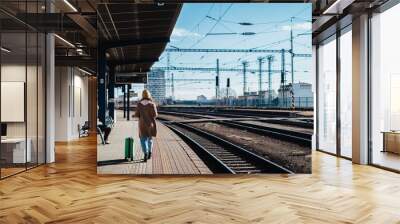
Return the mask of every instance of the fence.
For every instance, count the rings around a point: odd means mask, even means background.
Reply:
[[[232,106],[247,107],[256,107],[277,108],[288,108],[288,109],[292,108],[292,98],[288,97],[289,98],[277,98],[273,99],[270,103],[267,99],[259,99],[255,98],[247,99],[236,99],[222,100],[222,105]],[[314,105],[313,97],[294,97],[294,107],[297,109],[312,109]]]

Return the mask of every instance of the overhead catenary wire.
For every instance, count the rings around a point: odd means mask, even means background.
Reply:
[[[188,48],[192,48],[194,47],[204,40],[206,37],[207,39],[207,33],[211,33],[219,23],[222,18],[226,15],[233,5],[233,3],[231,3],[225,10],[221,16],[220,16],[218,21],[216,21],[216,22],[211,28],[203,37],[198,40],[193,44]],[[174,59],[175,61],[178,57]],[[182,54],[179,56],[180,57]]]

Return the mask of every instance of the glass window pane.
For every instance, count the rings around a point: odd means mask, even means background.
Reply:
[[[8,51],[2,50],[1,53],[1,116],[2,129],[1,152],[2,177],[8,176],[24,170],[26,165],[26,161],[30,162],[30,150],[26,151],[26,133],[25,110],[26,73],[27,72],[26,59],[26,33],[7,33],[3,32],[1,35],[1,46]]]
[[[398,60],[398,53],[400,49],[398,42],[400,38],[400,32],[392,27],[398,27],[398,21],[400,21],[400,3],[392,8],[380,14],[375,15],[372,19],[372,56],[371,99],[371,117],[372,123],[371,127],[372,139],[372,163],[393,169],[400,170],[400,115],[399,106],[400,84],[400,64]]]
[[[347,157],[352,158],[352,34],[351,30],[341,35],[340,40],[340,98],[340,117],[341,125],[340,123],[341,131],[341,145],[340,149],[341,151],[341,155]]]
[[[333,37],[333,40],[319,46],[318,51],[318,80],[319,84],[318,89],[318,120],[319,118],[318,127],[318,145],[319,149],[332,153],[336,153],[336,42]]]

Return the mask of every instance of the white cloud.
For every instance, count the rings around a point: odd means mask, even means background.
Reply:
[[[183,28],[176,28],[178,27],[174,28],[173,32],[172,33],[172,37],[200,37],[201,35],[195,32],[192,32],[187,30]]]
[[[297,23],[293,24],[293,29],[296,30],[311,30],[312,28],[312,26],[310,22],[305,22],[303,23]],[[282,25],[282,30],[284,30],[288,31],[292,28],[291,27],[290,25],[284,25],[283,27]]]

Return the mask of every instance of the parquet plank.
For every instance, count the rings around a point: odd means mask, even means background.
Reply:
[[[400,223],[400,182],[400,175],[368,166],[355,165],[348,161],[318,152],[313,152],[313,175],[283,175],[203,176],[167,177],[163,176],[153,177],[135,177],[123,175],[96,175],[96,138],[90,137],[66,144],[59,144],[56,148],[57,163],[46,165],[0,181],[0,223],[152,223],[362,223]]]

